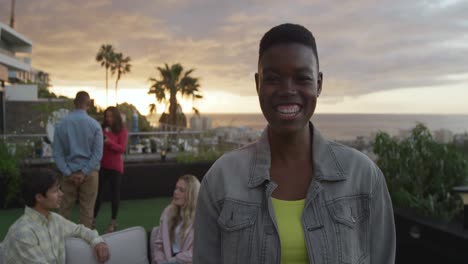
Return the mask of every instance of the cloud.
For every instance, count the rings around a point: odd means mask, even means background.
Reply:
[[[345,96],[359,96],[380,91],[414,87],[426,88],[466,82],[466,78],[443,78],[467,72],[466,59],[468,55],[468,1],[408,1],[398,0],[385,3],[367,0],[357,1],[297,1],[293,3],[278,0],[270,1],[263,0],[249,1],[179,0],[147,1],[73,0],[69,1],[51,0],[17,2],[17,30],[32,39],[34,46],[33,63],[35,67],[51,73],[54,84],[63,86],[82,84],[100,88],[104,87],[104,71],[94,59],[100,44],[111,43],[116,49],[132,57],[132,73],[122,79],[122,87],[149,87],[148,78],[157,74],[155,67],[168,63],[180,62],[187,68],[196,68],[195,75],[201,77],[202,89],[209,91],[224,91],[241,96],[255,96],[253,75],[256,70],[258,43],[263,33],[273,26],[285,22],[300,23],[312,30],[317,39],[321,68],[325,75],[324,90],[321,99],[330,102],[341,102]],[[9,1],[2,0],[0,4],[0,21],[8,22]]]

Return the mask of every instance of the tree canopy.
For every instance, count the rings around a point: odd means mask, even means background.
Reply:
[[[387,184],[395,207],[413,209],[422,214],[437,217],[449,221],[462,210],[463,206],[460,198],[452,193],[452,187],[468,184],[468,163],[462,154],[451,144],[443,144],[435,141],[427,127],[419,123],[413,130],[409,137],[401,140],[394,138],[384,132],[377,134],[374,145],[374,152],[378,157],[378,165],[386,177]]]
[[[154,94],[158,103],[165,103],[169,102],[169,113],[165,115],[163,114],[160,120],[161,123],[165,123],[172,126],[186,126],[186,120],[177,99],[177,94],[179,94],[183,97],[194,100],[203,98],[203,97],[199,89],[200,87],[199,78],[191,76],[195,69],[184,70],[181,64],[177,63],[170,66],[166,63],[163,67],[158,67],[156,68],[160,78],[151,78],[149,79],[152,84],[148,92],[150,94]],[[150,110],[155,110],[155,104],[150,105]]]

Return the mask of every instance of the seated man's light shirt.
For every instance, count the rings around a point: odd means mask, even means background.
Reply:
[[[271,197],[275,213],[278,229],[281,247],[281,264],[304,264],[309,263],[309,260],[306,246],[301,218],[304,206],[305,200],[288,201],[276,199]]]
[[[88,229],[82,225],[78,225],[68,220],[57,214],[52,212],[46,217],[33,209],[26,207],[24,213],[10,228],[3,243],[4,257],[5,264],[16,263],[34,263],[65,263],[65,239],[68,237],[78,237],[84,239],[93,247],[97,244],[105,241],[95,231]]]

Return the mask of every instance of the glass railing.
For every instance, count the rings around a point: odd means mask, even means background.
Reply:
[[[177,131],[128,132],[128,143],[124,154],[124,160],[128,162],[135,162],[153,160],[173,160],[179,157],[187,158],[191,156],[195,157],[208,154],[215,156],[242,146],[248,142],[242,139],[242,135],[237,135],[238,140],[233,140],[232,136],[228,137],[223,134],[221,135],[214,130],[181,130]],[[46,134],[5,134],[0,136],[8,146],[10,151],[21,154],[18,156],[23,157],[25,163],[30,164],[42,164],[53,163],[53,157],[52,146],[50,141]]]

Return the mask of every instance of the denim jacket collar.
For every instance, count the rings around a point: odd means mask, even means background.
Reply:
[[[315,177],[318,181],[335,181],[346,180],[346,175],[341,166],[330,144],[313,125],[310,121],[309,125],[313,134],[313,157]],[[257,187],[266,181],[270,181],[271,154],[268,136],[268,127],[264,129],[264,130],[259,140],[256,144],[256,150],[253,168],[250,175],[248,186],[249,188],[253,188]]]

